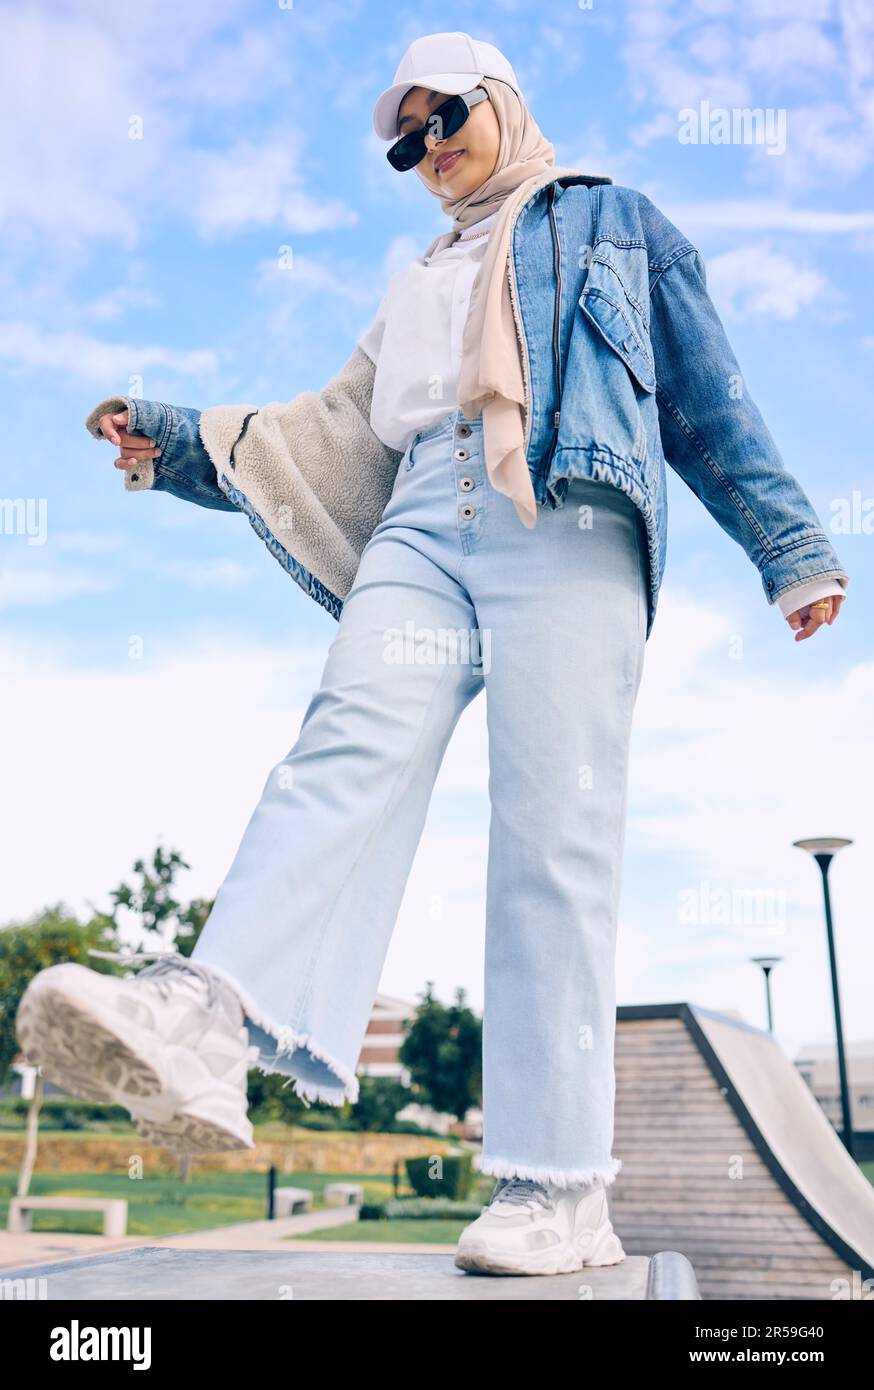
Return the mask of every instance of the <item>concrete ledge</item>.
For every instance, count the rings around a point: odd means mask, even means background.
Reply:
[[[630,1301],[657,1298],[698,1298],[691,1266],[673,1251],[657,1257],[655,1277],[651,1272],[652,1261],[646,1256],[628,1257],[621,1265],[603,1268],[585,1268],[573,1274],[556,1276],[506,1276],[472,1275],[457,1268],[451,1254],[399,1254],[295,1251],[191,1250],[145,1247],[40,1266],[2,1270],[0,1280],[26,1279],[44,1281],[37,1296],[52,1300],[317,1300],[321,1301],[518,1300]]]
[[[693,1267],[688,1258],[676,1251],[664,1251],[656,1254],[650,1259],[645,1299],[650,1300],[702,1300]]]

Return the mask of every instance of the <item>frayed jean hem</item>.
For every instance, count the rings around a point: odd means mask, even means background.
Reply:
[[[482,1155],[476,1165],[480,1172],[500,1178],[526,1178],[563,1188],[600,1185],[607,1187],[613,1184],[622,1167],[622,1161],[614,1158],[606,1168],[566,1169],[521,1164],[504,1158]]]
[[[251,1042],[259,1048],[255,1068],[265,1075],[281,1074],[288,1077],[287,1085],[294,1081],[294,1091],[308,1108],[312,1100],[340,1107],[347,1101],[356,1102],[359,1097],[359,1083],[355,1072],[323,1048],[312,1035],[278,1023],[264,1014],[231,974],[197,954],[198,962],[221,978],[234,992],[244,1012],[244,1019]]]

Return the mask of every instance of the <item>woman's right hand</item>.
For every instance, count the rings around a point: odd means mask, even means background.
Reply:
[[[107,414],[101,417],[98,424],[103,435],[112,443],[120,447],[120,457],[113,462],[115,467],[124,469],[140,463],[145,459],[159,457],[162,451],[155,446],[155,441],[143,435],[127,433],[127,427],[129,420],[129,412],[125,410],[114,414]]]

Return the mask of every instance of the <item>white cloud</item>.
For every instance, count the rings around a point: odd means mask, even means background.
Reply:
[[[335,332],[347,342],[347,354],[372,321],[391,276],[421,254],[429,238],[418,240],[406,232],[392,238],[376,264],[350,260],[344,256],[321,259],[293,248],[293,263],[280,265],[277,257],[260,261],[254,275],[254,289],[264,300],[266,316],[259,365],[268,372],[263,390],[272,390],[270,372],[288,374],[311,369],[313,348]],[[261,388],[253,384],[249,389],[257,393]]]
[[[632,137],[641,145],[660,138],[676,138],[677,112],[708,102],[711,108],[782,109],[787,112],[788,138],[784,155],[770,158],[764,149],[751,147],[746,167],[750,182],[767,182],[797,196],[815,185],[832,189],[857,177],[874,159],[873,16],[867,0],[845,0],[836,6],[826,0],[783,4],[776,0],[761,0],[741,7],[712,3],[690,6],[683,0],[667,0],[654,6],[650,0],[629,0],[622,53],[632,94],[632,110],[642,108],[647,114]],[[723,159],[726,151],[716,148],[711,158]]]
[[[34,235],[51,243],[53,265],[74,266],[87,245],[104,242],[133,249],[144,225],[172,210],[207,236],[278,222],[303,233],[346,224],[355,216],[340,199],[323,199],[307,192],[301,136],[292,117],[266,129],[259,110],[272,95],[277,109],[294,111],[288,94],[305,89],[304,48],[296,61],[294,46],[275,42],[285,18],[277,8],[258,28],[246,28],[247,9],[242,0],[222,0],[186,8],[160,0],[136,12],[104,2],[83,15],[56,9],[44,15],[6,10],[0,17],[0,120],[16,137],[7,142],[0,210],[7,251],[25,252]],[[225,112],[243,113],[252,138],[236,139]],[[203,139],[204,118],[212,114],[215,126]]]
[[[87,555],[99,555],[116,551],[126,544],[126,537],[120,533],[94,532],[83,530],[71,530],[52,534],[52,545],[64,551]]]
[[[119,318],[123,312],[145,308],[155,307],[159,302],[158,296],[152,291],[133,285],[121,285],[103,293],[83,306],[85,314],[90,318],[99,321],[113,321]]]
[[[147,636],[143,660],[128,660],[126,647],[116,664],[88,670],[77,661],[75,647],[52,636],[40,642],[0,633],[6,716],[11,726],[28,731],[28,736],[8,743],[4,760],[5,790],[0,815],[8,869],[4,874],[4,911],[18,917],[61,897],[82,912],[90,899],[106,905],[105,895],[139,855],[149,854],[160,834],[166,834],[193,864],[190,893],[212,893],[229,865],[234,843],[261,789],[270,761],[285,752],[302,711],[295,703],[300,664],[287,645],[273,644],[268,650],[232,641],[199,644],[193,637],[162,662],[154,656]],[[269,697],[283,679],[289,696],[283,705]],[[237,738],[228,730],[229,709],[242,730]]]
[[[236,561],[224,559],[162,562],[158,567],[163,576],[182,580],[195,588],[222,589],[236,589],[252,581],[256,576],[256,572]]]
[[[836,45],[824,30],[823,21],[827,15],[815,18],[792,18],[780,25],[779,33],[776,37],[772,27],[762,27],[741,37],[740,48],[744,64],[756,77],[774,83],[782,81],[803,84],[810,74],[819,76],[838,75],[842,69],[841,59]],[[732,43],[720,57],[722,61],[732,61],[734,45]]]
[[[107,342],[81,332],[43,330],[26,321],[0,323],[0,355],[21,367],[49,368],[102,384],[144,375],[148,369],[158,369],[191,376],[201,376],[218,370],[221,355],[213,349],[181,351],[158,345],[135,345]]]
[[[815,182],[832,185],[850,181],[862,173],[870,166],[874,149],[874,129],[868,120],[860,120],[860,114],[838,101],[823,101],[818,104],[792,108],[790,112],[786,156],[769,162],[777,166],[777,176],[782,184],[801,194]]]
[[[709,259],[707,263],[708,288],[715,302],[730,316],[736,318],[765,317],[786,320],[794,319],[804,310],[814,307],[821,313],[837,311],[838,294],[823,274],[811,266],[805,266],[774,250],[767,244],[748,244]]]
[[[600,121],[592,120],[579,134],[575,133],[572,143],[568,142],[566,155],[560,142],[556,142],[557,162],[589,173],[607,175],[616,183],[631,186],[637,161],[634,150],[627,145],[616,141],[616,135],[612,131],[609,139],[605,136]]]
[[[782,200],[746,199],[700,201],[691,203],[679,203],[666,199],[660,206],[680,228],[700,230],[720,229],[731,230],[782,230],[814,235],[855,235],[874,230],[874,210],[845,211],[833,209],[794,207]]]
[[[87,593],[105,592],[113,587],[113,580],[71,571],[60,572],[45,568],[24,567],[0,569],[0,609],[5,610],[22,607],[51,605]]]
[[[217,151],[190,150],[180,159],[179,180],[170,191],[181,211],[192,217],[198,230],[204,235],[235,234],[250,228],[278,226],[290,233],[310,234],[355,225],[359,215],[342,200],[307,193],[302,172],[302,141],[295,131],[277,130],[258,140],[239,140],[230,148]]]
[[[771,657],[763,663],[761,634],[748,632],[733,603],[721,612],[666,586],[648,649],[635,719],[631,761],[629,843],[632,848],[626,866],[621,934],[630,932],[628,949],[620,957],[623,998],[639,1002],[684,997],[711,1007],[736,1006],[751,1021],[762,1024],[761,976],[746,960],[766,947],[786,959],[775,985],[778,1033],[790,1052],[813,1033],[828,1038],[831,1027],[820,878],[816,866],[791,843],[807,835],[832,834],[854,838],[857,844],[843,852],[831,876],[846,1025],[851,1037],[870,1033],[870,937],[868,931],[869,790],[874,772],[874,735],[868,715],[874,695],[874,662],[843,666],[827,646],[838,625],[799,645],[774,611],[774,643],[782,641],[786,660],[776,673]],[[665,865],[658,877],[678,892],[709,883],[718,889],[761,890],[785,895],[786,913],[776,930],[733,924],[725,929],[681,926],[677,914],[654,914],[648,877],[656,864]],[[744,640],[745,656],[733,660],[738,637]]]
[[[407,266],[425,248],[410,235],[402,234],[391,239],[377,268],[345,259],[324,261],[306,254],[294,254],[292,264],[282,266],[274,259],[264,260],[257,266],[254,281],[256,289],[270,307],[267,335],[287,363],[289,337],[299,345],[309,334],[322,335],[334,311],[341,317],[344,336],[348,328],[348,315],[343,312],[350,308],[355,311],[359,327],[356,338],[371,322],[391,275]],[[308,306],[314,306],[316,313],[307,315]]]
[[[421,255],[426,248],[426,244],[421,243],[409,234],[401,234],[391,238],[383,257],[381,274],[377,284],[387,283],[389,278],[396,273],[406,268],[411,260]]]
[[[192,631],[156,658],[147,635],[143,660],[128,660],[126,649],[116,665],[84,669],[74,647],[53,637],[41,643],[0,633],[0,669],[3,673],[5,719],[28,736],[8,741],[4,754],[4,796],[0,805],[0,837],[6,849],[3,885],[4,919],[23,917],[60,898],[84,914],[90,902],[106,908],[108,890],[129,873],[135,857],[149,855],[157,842],[178,848],[193,868],[180,881],[182,896],[213,896],[227,872],[270,769],[292,747],[310,696],[318,686],[328,642],[307,646],[290,641],[259,645],[231,632],[203,639]],[[386,974],[398,994],[413,998],[429,976],[448,994],[464,982],[480,1002],[477,960],[466,935],[481,924],[485,861],[483,832],[453,834],[434,827],[436,820],[448,820],[455,796],[485,791],[488,777],[483,695],[463,715],[441,770]],[[443,917],[428,927],[431,899],[438,892],[444,895]]]
[[[485,896],[488,847],[487,831],[454,834],[425,828],[412,868],[385,964],[381,986],[385,992],[414,1001],[427,980],[433,981],[436,996],[449,1003],[459,986],[466,988],[468,1004],[479,1011],[483,1008],[482,968],[485,934]],[[449,794],[445,779],[441,773],[441,791],[436,794],[436,805]]]
[[[874,693],[874,661],[838,670],[827,645],[838,629],[826,629],[806,643],[798,643],[776,610],[767,610],[774,627],[773,643],[782,642],[785,655],[783,674],[761,664],[761,643],[730,610],[722,613],[676,590],[665,589],[648,652],[636,716],[637,760],[636,764],[637,814],[644,816],[649,845],[666,852],[682,845],[693,873],[727,872],[742,876],[771,872],[791,840],[825,825],[824,833],[854,833],[827,828],[850,825],[861,833],[870,821],[867,805],[869,773],[874,773],[874,732],[864,712]]]
[[[373,297],[372,283],[375,278],[371,268],[366,275],[363,266],[348,263],[338,267],[337,261],[327,262],[306,254],[295,255],[288,265],[280,265],[278,259],[262,260],[256,268],[255,287],[275,304],[298,304],[315,297],[322,303],[326,297],[357,306],[369,304]]]
[[[677,113],[673,111],[659,114],[640,120],[634,120],[629,125],[629,135],[632,142],[636,147],[644,149],[658,139],[665,138],[676,140],[677,136],[678,120]]]

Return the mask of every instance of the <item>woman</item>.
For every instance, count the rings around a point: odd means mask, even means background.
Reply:
[[[173,954],[126,981],[67,964],[38,975],[23,999],[17,1026],[26,1055],[70,1091],[127,1105],[144,1135],[186,1151],[252,1145],[244,1092],[248,1065],[289,1075],[302,1097],[338,1104],[358,1094],[355,1066],[443,750],[464,707],[486,689],[491,795],[483,1052],[484,1137],[481,1170],[498,1178],[489,1207],[462,1235],[456,1263],[470,1270],[548,1274],[624,1259],[605,1199],[622,1163],[613,1156],[615,949],[631,723],[664,560],[663,453],[757,564],[767,593],[804,639],[836,615],[847,578],[801,488],[784,470],[752,402],[721,399],[720,372],[735,364],[703,285],[699,254],[647,199],[604,178],[558,169],[504,55],[464,34],[439,34],[413,43],[373,115],[397,171],[413,169],[454,225],[390,284],[374,321],[329,387],[280,404],[188,410],[112,396],[91,411],[88,428],[117,445],[130,489],[162,487],[204,505],[240,508],[294,579],[340,620],[321,680],[292,751],[273,769],[190,960]]]

